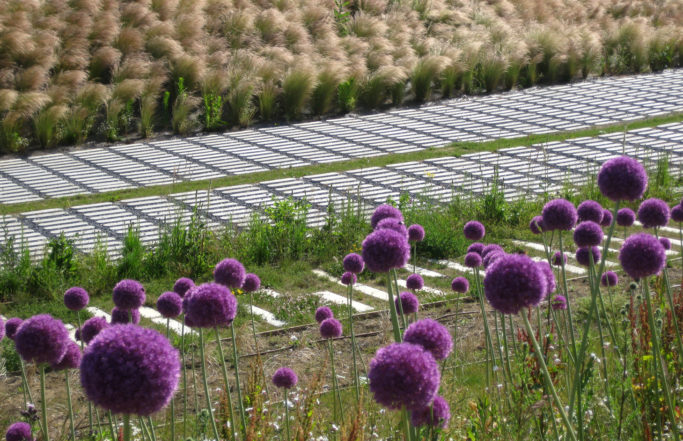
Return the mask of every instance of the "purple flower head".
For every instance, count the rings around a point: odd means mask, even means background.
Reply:
[[[542,210],[543,224],[546,231],[559,230],[569,231],[573,228],[577,221],[578,215],[574,206],[572,203],[564,199],[555,199],[547,203]]]
[[[438,390],[440,382],[440,373],[438,365],[431,353],[425,350],[422,346],[404,342],[405,343],[394,343],[379,349],[376,353],[374,358],[370,361],[368,375],[370,391],[373,393],[375,401],[384,406],[391,409],[399,409],[404,407],[409,410],[422,409],[430,405],[434,399]]]
[[[261,283],[260,278],[255,274],[251,273],[247,273],[242,287],[243,291],[248,293],[257,291],[260,289]]]
[[[423,278],[418,274],[414,273],[409,276],[406,280],[406,286],[407,288],[412,290],[417,291],[423,288],[424,284]]]
[[[637,160],[624,156],[608,160],[602,166],[597,177],[597,182],[601,192],[604,196],[613,201],[633,201],[642,198],[648,183],[648,179],[647,174],[643,166]]]
[[[175,281],[173,288],[173,291],[177,293],[180,297],[184,297],[187,292],[192,288],[195,287],[194,281],[188,278],[182,277]]]
[[[530,230],[533,234],[541,234],[544,230],[543,217],[539,215],[538,215],[531,219],[529,226]]]
[[[371,217],[371,226],[374,230],[380,221],[386,218],[394,218],[402,222],[403,222],[403,216],[401,212],[396,208],[390,205],[386,204],[382,204],[376,208]]]
[[[392,230],[386,229],[381,229],[369,234],[362,243],[362,256],[368,269],[374,272],[385,273],[394,268],[402,268],[406,263],[410,257],[410,246],[406,237]]]
[[[318,308],[317,307],[315,314],[315,318],[318,323],[320,323],[326,319],[334,317],[333,311],[328,307],[327,306],[323,306]]]
[[[165,337],[155,330],[143,328],[135,325],[117,325],[101,331],[85,350],[81,363],[81,384],[88,399],[98,406],[111,411],[115,414],[125,414],[143,416],[148,416],[163,408],[170,400],[178,385],[180,369],[180,361],[178,352]]]
[[[603,274],[601,278],[601,282],[602,286],[611,287],[616,286],[618,283],[618,275],[613,271],[608,271]]]
[[[603,218],[603,214],[604,214],[602,206],[598,202],[591,200],[586,200],[581,203],[577,208],[578,222],[591,221],[600,224]]]
[[[272,378],[273,383],[276,387],[281,388],[289,389],[295,386],[298,382],[298,378],[295,372],[291,369],[287,367],[280,367],[274,374]]]
[[[191,324],[192,327],[205,328],[212,328],[218,326],[229,326],[234,319],[237,311],[237,301],[235,297],[228,288],[221,284],[215,283],[205,283],[193,289],[187,304],[186,317],[186,323]]]
[[[461,276],[454,278],[451,283],[451,287],[453,291],[460,293],[464,293],[468,292],[469,288],[469,283],[467,279],[464,277]]]
[[[424,240],[425,234],[425,230],[421,225],[417,224],[413,224],[408,227],[408,238],[410,242],[420,242]]]
[[[600,262],[601,256],[600,250],[596,245],[591,247],[586,247],[578,248],[576,252],[575,257],[577,261],[580,265],[586,266],[590,266],[590,256],[592,253],[593,263],[595,266]]]
[[[79,328],[77,328],[74,333],[74,339],[77,341],[82,341],[81,338],[81,329]]]
[[[469,267],[470,268],[474,268],[478,267],[482,265],[482,259],[481,255],[475,252],[468,252],[465,257],[464,262],[465,266]]]
[[[11,318],[6,321],[4,327],[6,337],[14,341],[16,334],[17,330],[24,320],[14,317],[16,318]]]
[[[480,255],[481,255],[485,246],[483,243],[477,242],[473,242],[475,243],[470,244],[468,248],[467,249],[467,253],[476,253]]]
[[[433,401],[432,405],[420,410],[413,410],[410,415],[411,419],[411,423],[414,427],[429,426],[441,428],[446,428],[450,419],[450,408],[446,400],[440,396],[436,396]]]
[[[89,344],[102,330],[107,328],[110,326],[107,322],[105,318],[101,317],[93,317],[85,321],[81,329],[81,338],[84,343]]]
[[[5,436],[7,441],[33,441],[31,430],[31,426],[25,422],[15,422],[9,426]]]
[[[556,283],[554,274],[550,265],[546,261],[542,261],[537,263],[546,279],[546,283],[547,285],[545,294],[543,298],[547,297],[547,296],[555,291],[556,287]]]
[[[343,260],[343,264],[344,270],[357,274],[359,274],[363,271],[365,264],[362,257],[355,253],[350,253],[345,256]]]
[[[122,324],[128,324],[130,323],[138,325],[140,321],[140,314],[139,309],[135,309],[127,310],[116,307],[114,307],[111,312],[111,325]]]
[[[82,356],[81,350],[79,345],[73,341],[69,341],[66,352],[62,358],[58,363],[51,365],[52,369],[56,371],[71,369],[76,369],[79,367]]]
[[[554,310],[566,310],[567,308],[567,300],[565,296],[561,295],[557,295],[551,300],[551,305]]]
[[[573,237],[576,244],[579,247],[597,246],[603,241],[604,234],[600,225],[592,221],[584,221],[577,225],[574,231]]]
[[[672,246],[670,239],[666,237],[661,237],[660,236],[659,241],[664,248],[666,250],[670,250]]]
[[[485,235],[485,228],[483,224],[477,221],[468,221],[464,226],[463,231],[466,238],[473,241],[477,241],[482,239]]]
[[[601,223],[600,221],[600,225],[604,227],[608,227],[612,224],[613,220],[613,216],[611,211],[607,209],[603,209],[603,217]]]
[[[547,280],[540,267],[532,259],[525,255],[515,254],[501,256],[488,270],[484,280],[484,288],[486,297],[492,307],[505,314],[517,314],[522,308],[537,306],[544,297],[547,291]]]
[[[650,198],[642,202],[638,210],[637,215],[638,219],[642,224],[644,228],[662,227],[667,225],[670,217],[670,210],[668,205],[662,200],[654,198]]]
[[[682,223],[683,221],[683,204],[678,204],[671,209],[671,220],[675,222]]]
[[[26,361],[38,364],[43,363],[53,364],[59,362],[66,352],[69,339],[69,335],[68,331],[62,322],[47,314],[40,314],[32,317],[24,321],[19,327],[15,335],[15,343],[16,349],[20,356]]]
[[[347,271],[342,274],[341,279],[341,283],[348,286],[349,285],[354,285],[357,281],[357,275],[351,272]]]
[[[229,258],[221,261],[215,266],[213,273],[215,282],[231,289],[241,288],[245,281],[246,273],[244,266],[238,260]]]
[[[492,252],[486,255],[486,256],[483,260],[483,265],[485,269],[488,269],[488,267],[501,257],[506,255],[507,254],[501,251],[495,251],[497,252]]]
[[[323,339],[337,338],[342,335],[342,324],[337,319],[333,318],[328,318],[322,321],[319,328],[320,334]]]
[[[558,252],[555,252],[552,258],[552,262],[554,266],[560,266],[564,263],[565,265],[567,262],[567,257],[566,253],[561,253],[560,251],[556,251]]]
[[[89,296],[86,290],[80,287],[72,287],[67,290],[64,295],[64,303],[66,307],[70,310],[75,311],[80,311],[88,305],[89,301]]]
[[[1,316],[0,319],[0,341],[4,338],[5,334],[5,324]]]
[[[660,273],[666,262],[666,256],[664,248],[661,244],[654,236],[644,233],[637,233],[627,238],[624,242],[619,253],[619,259],[625,272],[634,279],[638,279]]]
[[[481,254],[482,258],[486,258],[486,256],[492,252],[497,251],[502,252],[504,251],[502,247],[500,245],[496,244],[490,244],[485,246],[482,250]]]
[[[380,221],[376,226],[375,230],[388,229],[395,231],[400,234],[408,238],[408,233],[406,228],[402,221],[395,218],[385,218]]]
[[[146,296],[144,287],[137,280],[125,279],[117,283],[113,290],[113,299],[114,303],[118,308],[126,310],[138,309],[144,304]]]
[[[412,314],[418,311],[419,307],[419,300],[417,296],[410,292],[401,292],[399,296],[394,300],[397,311],[400,315],[402,309],[404,315]],[[399,304],[399,298],[401,303]]]
[[[629,208],[622,208],[617,211],[617,215],[616,220],[617,225],[624,227],[630,227],[634,224],[635,220],[635,213]]]
[[[448,357],[452,350],[453,346],[453,341],[448,329],[433,319],[426,318],[413,323],[405,331],[403,341],[409,343],[419,345],[431,353],[435,360],[439,361]]]
[[[179,316],[182,312],[182,307],[183,299],[177,293],[173,292],[166,292],[158,297],[156,305],[157,309],[162,316],[166,318],[174,318]]]

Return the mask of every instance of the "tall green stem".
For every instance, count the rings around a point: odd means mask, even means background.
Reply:
[[[123,418],[123,424],[124,432],[123,430],[124,441],[132,441],[132,430],[130,422],[130,415],[124,413]],[[113,438],[116,435],[112,435]]]
[[[559,239],[559,245],[561,268],[561,273],[562,277],[563,287],[564,294],[567,300],[567,311],[569,318],[568,322],[569,326],[569,335],[570,337],[569,342],[571,342],[571,350],[574,360],[576,360],[576,349],[575,333],[573,323],[573,318],[570,299],[568,291],[568,287],[566,275],[566,267],[564,250],[563,243],[563,235],[561,230],[558,235]]]
[[[287,441],[291,439],[290,433],[289,422],[289,413],[288,406],[289,408],[288,397],[288,389],[286,388],[284,389],[283,390],[284,396],[285,418],[285,422]]]
[[[347,288],[349,324],[350,331],[351,337],[352,353],[353,367],[353,376],[355,397],[357,406],[360,402],[360,388],[358,376],[357,359],[356,350],[357,350],[355,337],[355,333],[353,323],[353,314],[352,303],[353,287],[350,283]]]
[[[73,441],[77,441],[76,440],[73,411],[71,396],[70,384],[69,375],[69,370],[65,368],[65,378],[67,398],[67,402],[69,418],[71,435]]]
[[[215,420],[213,414],[210,392],[208,387],[206,366],[204,346],[203,329],[199,327],[200,347],[201,365],[203,382],[204,390],[206,397],[207,404],[209,416],[210,421],[213,433],[216,440],[220,440]],[[229,389],[228,392],[229,395]]]
[[[23,389],[24,389],[25,399],[25,401],[27,396],[28,398],[28,402],[33,403],[35,403],[30,389],[26,372],[26,368],[23,359],[19,358],[20,363]]]
[[[247,425],[246,420],[246,415],[244,409],[244,403],[241,390],[241,385],[239,373],[239,358],[237,348],[235,328],[234,330],[234,324],[230,326],[231,332],[231,336],[233,353],[234,367],[235,371],[239,410],[240,410],[240,415],[242,426],[242,430],[246,436]]]
[[[186,364],[185,339],[185,326],[184,313],[181,317],[182,326],[181,327],[181,359],[182,363],[183,385],[183,390],[184,394],[183,401],[183,439],[187,439],[187,426],[188,404],[187,406],[188,396],[187,371]]]
[[[171,427],[171,441],[175,441],[175,409],[174,402],[175,400],[173,395],[170,402],[171,420],[170,429]],[[167,323],[166,336],[170,341],[170,318],[167,318]]]
[[[39,367],[40,373],[40,383],[41,403],[42,419],[43,427],[44,441],[49,441],[48,425],[47,416],[47,408],[45,388],[45,370],[46,366],[43,362]]]
[[[219,335],[218,329],[216,326],[215,331],[216,339],[219,351],[219,356],[220,358],[225,390],[228,400],[229,413],[230,419],[230,425],[232,437],[233,440],[236,440],[234,413],[232,400],[228,378],[227,371],[227,367],[225,361],[225,357],[223,351],[222,346]],[[239,390],[239,383],[238,388]]]
[[[402,340],[400,328],[397,315],[396,307],[393,294],[392,283],[392,276],[390,272],[387,275],[387,287],[390,316],[393,330],[394,338],[395,342],[401,342]]]
[[[334,355],[333,344],[332,339],[328,339],[328,346],[330,355],[333,384],[334,391],[333,402],[338,402],[340,411],[341,421],[337,420],[336,405],[335,403],[334,407],[335,411],[334,412],[335,421],[339,427],[344,420],[344,415],[343,404],[342,404],[340,391],[336,374]]]

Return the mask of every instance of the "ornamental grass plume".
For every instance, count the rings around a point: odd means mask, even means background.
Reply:
[[[403,341],[405,342],[419,345],[431,353],[435,360],[440,361],[446,359],[452,351],[453,347],[453,341],[449,330],[434,319],[424,318],[412,324],[405,330]]]
[[[544,231],[543,218],[542,216],[538,215],[534,217],[533,217],[529,224],[529,228],[532,233],[537,235],[542,233]]]
[[[416,427],[429,426],[437,428],[446,428],[450,419],[450,408],[446,400],[441,396],[436,396],[433,401],[432,405],[420,410],[411,411],[410,420],[412,425]]]
[[[351,272],[355,274],[359,274],[363,271],[365,264],[362,257],[355,253],[350,253],[345,256],[343,260],[343,266],[345,271]]]
[[[111,312],[111,325],[124,324],[139,324],[141,318],[140,314],[139,309],[134,309],[128,310],[122,309],[118,307],[114,307]]]
[[[372,232],[366,237],[362,243],[362,257],[368,269],[374,272],[382,273],[386,273],[393,269],[401,268],[405,266],[410,257],[410,247],[406,237],[392,230],[384,229]]]
[[[547,292],[547,280],[541,268],[532,259],[525,255],[513,254],[502,256],[489,268],[483,282],[485,295],[492,307],[504,314],[517,314],[522,308],[537,306],[543,299]]]
[[[375,229],[375,230],[388,229],[395,231],[400,234],[408,238],[408,233],[406,228],[404,224],[399,220],[395,218],[386,218],[379,221]]]
[[[454,278],[451,283],[451,288],[454,292],[463,293],[467,293],[469,289],[469,281],[464,277],[461,276]]]
[[[405,315],[414,314],[419,310],[419,301],[418,297],[414,294],[410,292],[402,292],[395,298],[396,307],[397,311],[401,312]],[[398,304],[400,299],[401,305]]]
[[[32,434],[31,426],[25,422],[15,422],[9,426],[5,434],[6,441],[34,441]]]
[[[625,207],[620,209],[617,211],[616,222],[618,226],[625,227],[630,227],[634,224],[636,217],[635,213],[629,208]]]
[[[144,288],[138,281],[130,279],[124,279],[117,283],[113,290],[113,299],[115,306],[120,309],[127,310],[138,309],[144,304],[146,296]]]
[[[601,257],[601,253],[600,249],[596,246],[586,247],[578,248],[576,252],[575,257],[578,263],[583,266],[587,266],[587,267],[591,265],[591,253],[592,255],[592,264],[595,265],[600,261]]]
[[[102,330],[107,328],[110,326],[106,319],[102,317],[92,317],[84,322],[80,332],[81,339],[84,343],[89,344]]]
[[[156,304],[157,309],[162,316],[167,319],[174,318],[178,317],[182,312],[182,299],[180,295],[175,292],[171,291],[169,292],[165,292],[158,297]]]
[[[476,268],[482,265],[483,259],[482,261],[481,255],[475,252],[468,252],[465,257],[464,259],[464,263],[466,267],[471,268]]]
[[[598,223],[588,220],[590,221],[583,221],[577,225],[574,231],[573,236],[575,244],[579,247],[597,246],[602,242],[604,235],[602,228]]]
[[[241,288],[244,283],[246,276],[246,272],[242,263],[235,259],[230,258],[220,261],[215,267],[213,273],[215,282],[231,289],[236,289]]]
[[[620,201],[633,201],[642,198],[648,183],[648,177],[646,171],[642,165],[636,160],[626,156],[621,156],[607,161],[603,164],[598,174],[597,179],[598,186],[602,194],[609,199],[615,202]]]
[[[414,291],[418,291],[422,289],[424,286],[424,281],[422,277],[418,274],[414,273],[407,277],[406,282],[406,287]]]
[[[477,221],[469,221],[464,225],[463,230],[464,235],[468,240],[477,241],[481,240],[485,235],[485,228],[483,224]]]
[[[403,216],[400,210],[388,204],[382,204],[377,207],[373,213],[370,220],[372,229],[375,229],[380,221],[387,218],[393,218],[403,222]]]
[[[667,225],[670,218],[670,209],[666,202],[660,199],[655,198],[651,198],[642,202],[638,209],[637,216],[638,219],[644,228],[652,228],[663,227]]]
[[[188,291],[195,286],[194,280],[184,277],[180,277],[182,278],[177,279],[173,286],[173,291],[177,293],[182,299]]]
[[[644,233],[638,233],[628,237],[624,242],[620,250],[618,258],[625,272],[631,277],[636,280],[653,275],[657,274],[663,269],[666,262],[666,256],[664,248],[658,240],[654,236]]]
[[[612,224],[613,220],[613,215],[611,211],[607,209],[603,209],[603,217],[601,223],[600,221],[600,225],[604,227],[608,227]]]
[[[88,305],[89,301],[89,296],[86,290],[80,287],[72,287],[65,292],[63,300],[65,305],[69,310],[74,311],[80,311]]]
[[[417,224],[413,224],[408,227],[408,240],[411,242],[420,242],[424,240],[425,234],[425,230],[421,225]]]
[[[481,255],[485,246],[483,243],[479,242],[475,242],[471,244],[467,248],[466,252],[469,254],[470,253],[475,253]]]
[[[341,282],[342,284],[347,286],[356,284],[357,280],[357,275],[351,272],[347,271],[342,274],[341,278]]]
[[[593,200],[586,200],[581,203],[577,208],[578,222],[591,221],[598,224],[601,224],[604,215],[604,211],[601,205],[597,202]]]
[[[578,220],[578,215],[573,204],[565,199],[554,199],[545,204],[542,211],[543,223],[546,231],[560,230],[561,231],[568,231],[572,229]]]
[[[315,319],[318,323],[322,323],[322,321],[326,320],[326,319],[334,317],[333,311],[328,307],[327,306],[323,306],[318,308],[317,308],[315,312]]]

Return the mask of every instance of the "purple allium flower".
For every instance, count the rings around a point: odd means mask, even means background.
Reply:
[[[602,275],[601,279],[601,283],[603,286],[610,287],[616,286],[618,283],[618,275],[613,271],[607,271]]]
[[[205,328],[212,328],[218,326],[229,326],[234,319],[237,311],[237,301],[235,297],[226,286],[216,283],[205,283],[193,289],[187,304],[186,317],[185,315],[186,323],[191,323],[192,327]]]
[[[344,270],[357,274],[359,274],[363,271],[365,264],[362,257],[355,253],[350,253],[345,256],[343,260],[343,264]]]
[[[539,215],[536,215],[530,222],[529,227],[530,231],[534,234],[540,234],[544,231],[543,217]]]
[[[473,242],[475,243],[470,244],[468,248],[467,249],[467,253],[476,253],[480,255],[481,255],[485,246],[483,243],[477,242]]]
[[[56,371],[64,370],[69,369],[76,369],[79,367],[82,355],[79,345],[73,341],[69,341],[67,345],[67,349],[64,355],[61,360],[57,363],[51,365],[51,368]]]
[[[371,226],[374,230],[380,221],[386,218],[394,218],[402,222],[403,222],[403,216],[401,212],[396,208],[388,204],[382,204],[376,208],[371,217]]]
[[[542,210],[543,222],[546,231],[559,230],[569,231],[573,228],[577,221],[578,215],[574,206],[572,203],[564,199],[556,199],[548,202]]]
[[[671,220],[675,222],[682,223],[683,221],[683,204],[678,204],[671,209]]]
[[[187,292],[192,288],[196,286],[193,280],[185,277],[183,277],[176,280],[173,287],[173,291],[182,297],[184,297]]]
[[[394,343],[379,349],[376,353],[374,358],[370,361],[368,375],[370,391],[373,393],[375,401],[382,405],[391,409],[399,409],[403,407],[409,410],[422,409],[430,405],[434,399],[438,390],[440,382],[440,374],[438,365],[431,353],[425,350],[422,346],[404,342],[405,343]]]
[[[401,292],[398,297],[394,299],[397,312],[400,314],[401,312],[401,307],[404,315],[412,314],[418,311],[419,307],[419,300],[417,296],[410,292]],[[399,298],[401,303],[399,306]]]
[[[555,252],[552,258],[552,262],[554,266],[561,266],[564,262],[566,265],[567,261],[567,257],[566,253],[561,253],[560,251],[556,251],[558,252]]]
[[[565,296],[561,295],[555,295],[551,302],[551,305],[554,310],[566,310],[567,308],[567,300]]]
[[[661,243],[665,250],[670,250],[672,246],[670,239],[666,237],[660,237],[659,240],[660,244]]]
[[[453,291],[460,293],[466,293],[469,289],[469,284],[468,280],[464,277],[459,276],[453,279],[451,283],[451,287]]]
[[[328,307],[327,306],[323,306],[318,308],[317,307],[315,314],[315,318],[318,323],[320,323],[326,319],[334,317],[333,311]]]
[[[81,384],[88,399],[98,406],[111,411],[115,414],[125,414],[143,416],[149,416],[164,407],[170,400],[178,385],[180,369],[180,361],[178,352],[165,337],[155,330],[143,328],[135,325],[119,325],[102,330],[86,349],[81,362]]]
[[[5,323],[4,328],[6,337],[14,341],[16,334],[17,330],[23,322],[23,320],[19,318],[14,317],[9,319]]]
[[[231,289],[241,288],[245,281],[246,273],[244,266],[238,260],[229,258],[221,261],[215,266],[213,273],[215,282]]]
[[[0,319],[0,341],[4,338],[5,334],[5,324],[1,316]]]
[[[9,426],[5,436],[7,441],[33,441],[31,430],[31,426],[25,422],[15,422]]]
[[[113,300],[115,305],[120,309],[129,310],[140,308],[144,304],[146,296],[144,288],[138,281],[130,279],[124,279],[117,283],[113,290]]]
[[[543,298],[554,292],[556,288],[556,283],[554,274],[550,265],[546,261],[542,261],[537,263],[545,277],[547,283],[546,292]]]
[[[424,240],[425,234],[425,230],[421,225],[417,224],[413,224],[408,227],[408,238],[410,242],[420,242]]]
[[[496,251],[488,254],[486,256],[483,260],[483,265],[485,269],[488,269],[488,267],[501,257],[507,254],[501,251]]]
[[[537,306],[544,297],[547,291],[547,280],[540,267],[532,259],[525,255],[513,254],[502,256],[496,260],[495,264],[491,265],[484,279],[484,288],[486,297],[492,307],[505,314],[517,314],[522,308]]]
[[[274,374],[272,378],[273,383],[276,387],[281,388],[289,389],[295,386],[298,382],[298,378],[295,372],[291,369],[287,367],[280,367]]]
[[[66,352],[69,339],[69,335],[68,331],[62,322],[47,314],[41,314],[32,317],[24,321],[19,327],[15,335],[15,343],[16,349],[20,356],[26,361],[32,361],[37,364],[43,363],[47,363],[51,364],[59,362]]]
[[[470,268],[474,268],[478,267],[482,265],[482,259],[481,255],[475,252],[468,252],[465,257],[464,262],[465,266]]]
[[[637,160],[624,156],[608,160],[602,166],[597,177],[597,182],[601,192],[604,196],[613,201],[633,201],[642,198],[648,183],[648,179],[647,174],[643,166]]]
[[[450,407],[444,398],[440,396],[436,396],[433,401],[432,405],[420,410],[415,410],[411,412],[411,423],[414,427],[427,426],[446,428],[450,419]]]
[[[179,316],[182,312],[182,305],[183,299],[175,292],[166,292],[158,297],[156,304],[157,309],[162,316],[166,318],[174,318]]]
[[[624,242],[619,253],[619,259],[625,272],[634,279],[638,279],[660,273],[666,262],[666,256],[664,248],[661,244],[654,236],[644,233],[637,233],[627,238]]]
[[[482,239],[485,235],[485,228],[483,224],[477,221],[472,220],[466,223],[463,228],[464,236],[468,239],[473,241],[477,241]]]
[[[405,342],[419,345],[431,353],[435,360],[439,361],[448,357],[452,350],[453,346],[453,341],[448,329],[435,320],[426,318],[413,323],[405,330],[403,340]]]
[[[592,221],[584,221],[577,225],[574,231],[573,238],[574,236],[574,241],[578,247],[597,246],[603,241],[604,234],[600,225]]]
[[[642,224],[644,228],[662,227],[667,225],[670,217],[670,210],[668,205],[662,200],[654,198],[650,198],[642,202],[638,210],[637,215],[638,219]]]
[[[581,203],[577,208],[578,222],[591,221],[600,224],[603,218],[603,214],[604,214],[602,206],[598,202],[591,200],[586,200]]]
[[[85,321],[81,329],[81,336],[84,343],[89,344],[91,340],[99,334],[102,330],[107,328],[111,325],[102,317],[93,317]]]
[[[484,258],[490,253],[494,251],[498,251],[502,252],[504,251],[502,247],[500,245],[496,244],[490,244],[485,246],[482,250],[481,254],[482,258]]]
[[[400,234],[408,238],[408,233],[406,228],[402,221],[394,218],[385,218],[380,221],[376,226],[375,230],[388,229],[395,231]]]
[[[419,290],[423,288],[424,284],[423,278],[418,274],[414,273],[409,276],[406,280],[406,286],[407,288],[415,291]]]
[[[79,311],[86,307],[89,302],[89,298],[88,294],[86,290],[80,287],[72,287],[67,290],[64,295],[64,303],[66,307],[70,310],[75,311]]]
[[[320,334],[323,339],[337,338],[342,335],[342,325],[340,321],[332,317],[333,318],[328,318],[322,321],[319,328]]]
[[[357,281],[357,275],[351,272],[347,271],[342,274],[341,279],[341,283],[348,286],[349,285],[354,285]]]
[[[593,262],[596,266],[600,262],[601,256],[600,250],[596,245],[591,247],[586,247],[578,248],[576,252],[575,257],[577,261],[580,265],[586,266],[590,266],[590,258],[591,252],[593,257]]]
[[[74,335],[74,339],[77,341],[81,341],[81,328],[79,328],[75,330]]]
[[[111,312],[111,325],[120,324],[126,324],[130,323],[138,325],[140,321],[140,314],[139,309],[135,309],[127,310],[116,307],[114,307]]]
[[[608,227],[612,224],[613,220],[613,216],[611,211],[607,209],[603,209],[603,217],[601,223],[600,221],[600,225],[604,227]]]
[[[380,273],[384,273],[395,268],[402,268],[406,263],[410,257],[410,246],[406,237],[392,230],[382,229],[369,234],[362,243],[362,257],[369,270]]]
[[[256,291],[260,289],[261,283],[260,278],[255,274],[251,273],[247,273],[244,282],[242,286],[242,290],[247,293]]]
[[[634,224],[635,220],[635,213],[629,208],[622,208],[617,211],[617,215],[616,219],[617,225],[624,227],[630,227]]]

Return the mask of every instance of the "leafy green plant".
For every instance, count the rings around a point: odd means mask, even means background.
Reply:
[[[359,90],[356,80],[352,77],[347,80],[340,83],[337,88],[338,106],[343,113],[347,113],[355,110],[358,96]]]
[[[278,93],[278,89],[275,83],[271,81],[268,81],[263,84],[258,96],[260,118],[266,121],[270,121],[275,117],[276,109],[276,100]]]
[[[179,134],[188,134],[195,126],[195,121],[192,115],[196,106],[197,102],[196,98],[192,97],[187,93],[184,82],[184,77],[179,77],[177,85],[177,96],[173,105],[172,114],[172,126],[174,131]]]
[[[253,85],[246,79],[242,79],[236,76],[231,79],[231,84],[228,90],[226,116],[227,122],[229,126],[235,126],[246,127],[250,125],[253,119],[255,112],[255,108],[252,101]]]
[[[205,128],[208,130],[215,130],[226,124],[221,119],[223,111],[223,98],[218,94],[211,92],[206,92],[203,97],[204,107],[204,118]]]
[[[348,9],[350,4],[347,0],[334,0],[334,16],[338,31],[339,35],[343,37],[349,34],[348,25],[351,18],[351,14]]]

